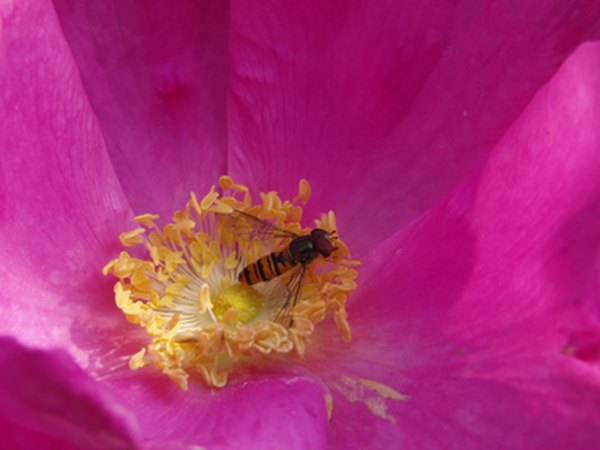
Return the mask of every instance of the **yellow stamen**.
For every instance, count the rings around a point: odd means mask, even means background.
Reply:
[[[301,202],[302,204],[306,204],[311,194],[311,188],[309,182],[305,179],[301,179],[299,183],[299,191],[297,197],[293,200],[296,202]]]
[[[208,209],[214,202],[217,199],[218,195],[214,190],[214,186],[212,186],[210,191],[203,199],[200,204],[200,209],[201,207],[202,211],[207,211]]]
[[[132,370],[136,370],[145,366],[147,363],[145,360],[146,350],[147,349],[143,348],[141,350],[132,356],[129,362],[129,365]]]
[[[324,397],[327,414],[328,420],[330,421],[332,417],[333,410],[334,404],[333,396],[331,394],[327,393]]]
[[[344,396],[349,401],[363,403],[373,415],[394,424],[398,423],[396,417],[390,414],[388,410],[388,405],[389,401],[406,401],[410,399],[408,395],[398,392],[393,388],[376,381],[362,378],[356,379],[346,375],[340,375],[340,382],[335,382],[331,385]]]
[[[119,237],[122,244],[127,247],[135,246],[144,242],[141,235],[145,232],[144,228],[137,228],[128,232],[122,233]]]
[[[152,228],[154,227],[154,223],[159,217],[159,215],[155,214],[144,214],[134,217],[133,221],[148,228]]]
[[[273,277],[270,281],[249,286],[238,283],[238,275],[247,266],[259,258],[289,245],[290,239],[262,239],[252,234],[256,223],[244,221],[233,211],[242,211],[300,235],[308,235],[311,229],[301,227],[302,209],[298,204],[305,204],[310,195],[310,186],[306,180],[300,180],[298,194],[293,202],[282,200],[276,192],[262,193],[258,204],[252,204],[252,198],[247,187],[236,183],[229,176],[219,178],[219,193],[214,186],[200,201],[193,192],[185,207],[173,214],[172,222],[162,227],[157,226],[158,215],[144,213],[133,219],[140,227],[120,235],[121,242],[125,247],[138,246],[147,256],[142,259],[123,251],[103,268],[103,274],[112,274],[120,279],[115,285],[115,301],[129,321],[144,328],[149,337],[149,344],[130,358],[130,368],[136,370],[148,365],[156,367],[183,389],[187,389],[191,371],[196,371],[209,386],[222,387],[227,383],[228,374],[247,361],[259,362],[262,358],[293,352],[302,357],[310,348],[311,336],[319,322],[332,315],[343,339],[348,342],[351,338],[351,330],[345,308],[347,297],[356,286],[357,271],[352,268],[359,263],[350,259],[347,247],[338,237],[335,242],[336,251],[326,259],[319,257],[307,266],[307,272],[296,306],[282,314],[289,290],[285,285],[290,276]],[[329,212],[316,221],[316,226],[330,232],[337,231],[335,215]]]
[[[213,306],[210,297],[210,291],[208,285],[205,284],[201,286],[198,294],[198,298],[199,312],[204,313],[208,311],[211,311]]]

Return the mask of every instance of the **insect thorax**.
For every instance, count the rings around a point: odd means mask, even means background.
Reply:
[[[307,264],[314,260],[318,255],[313,243],[311,236],[303,236],[296,238],[291,242],[289,247],[291,255],[294,261],[298,263]]]

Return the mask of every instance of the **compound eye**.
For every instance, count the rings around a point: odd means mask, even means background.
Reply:
[[[333,246],[330,240],[328,239],[322,239],[317,242],[317,249],[323,256],[327,257],[331,254],[333,250]]]

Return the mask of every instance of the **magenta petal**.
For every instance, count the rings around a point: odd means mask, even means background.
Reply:
[[[352,346],[337,346],[313,364],[332,384],[342,374],[373,379],[391,386],[410,397],[402,402],[388,402],[389,413],[396,421],[396,427],[371,416],[365,404],[349,403],[340,393],[335,397],[342,406],[342,414],[333,417],[333,438],[341,449],[349,445],[370,446],[383,436],[404,447],[591,449],[600,447],[600,386],[596,356],[600,338],[584,299],[600,297],[597,266],[600,244],[600,129],[600,43],[584,45],[573,54],[548,85],[543,88],[492,153],[482,171],[455,190],[447,200],[373,252],[365,262],[360,287],[349,310],[355,338]],[[347,426],[360,419],[371,424],[360,430]]]
[[[118,175],[133,209],[137,213],[149,212],[170,215],[188,199],[191,189],[201,193],[226,171],[226,115],[228,8],[228,3],[207,1],[155,2],[121,1],[110,3],[93,1],[75,2],[55,0],[55,6],[67,40],[72,50],[93,108],[97,115]]]
[[[12,339],[0,338],[0,426],[9,428],[8,442],[3,438],[3,447],[13,440],[15,445],[9,448],[44,448],[43,445],[50,445],[54,448],[127,449],[137,447],[134,436],[135,425],[130,415],[103,391],[98,384],[81,371],[65,353],[60,351],[40,351],[27,349]],[[17,435],[20,430],[23,434]]]
[[[0,279],[2,288],[0,326],[1,333],[16,335],[29,346],[66,347],[73,352],[76,347],[88,346],[89,342],[74,344],[74,334],[118,326],[117,317],[124,322],[114,307],[111,282],[100,274],[102,267],[117,254],[119,233],[129,226],[130,211],[105,149],[103,139],[80,82],[78,73],[51,5],[44,1],[17,1],[11,10],[2,9],[2,56],[0,62],[1,91],[0,98],[0,221],[0,257],[3,263]],[[102,345],[102,339],[96,339],[95,347]]]
[[[17,425],[5,418],[0,417],[0,434],[2,437],[2,444],[5,448],[13,450],[34,450],[41,449],[64,450],[79,450],[76,445],[60,437],[53,437],[44,432],[36,432],[29,428]]]
[[[196,381],[190,384],[190,390],[185,393],[164,377],[148,376],[137,373],[129,377],[109,380],[116,394],[139,419],[142,432],[152,448],[187,449],[196,446],[212,449],[326,449],[327,431],[327,418],[324,387],[305,376],[290,374],[260,374],[245,381],[232,379],[225,389],[210,390]]]
[[[329,208],[339,213],[341,231],[359,255],[442,198],[466,174],[478,166],[539,87],[552,75],[558,65],[600,20],[599,2],[547,3],[526,8],[521,4],[454,2],[304,2],[291,8],[286,2],[272,3],[244,1],[232,5],[230,51],[232,60],[229,105],[230,174],[263,190],[277,189],[287,197],[294,194],[299,177],[306,177],[313,183],[315,198],[307,211],[310,218]]]

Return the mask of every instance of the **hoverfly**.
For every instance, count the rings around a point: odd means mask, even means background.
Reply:
[[[250,285],[271,281],[296,269],[287,282],[284,302],[277,316],[279,318],[282,314],[287,317],[296,304],[300,295],[308,265],[320,256],[327,259],[337,247],[334,246],[335,232],[328,232],[320,228],[316,228],[306,235],[300,235],[278,227],[266,221],[245,212],[234,210],[232,215],[246,221],[252,228],[251,238],[260,239],[278,238],[290,239],[289,243],[283,250],[275,251],[262,257],[246,266],[238,275],[238,281],[243,284]],[[288,318],[284,319],[289,322]]]

